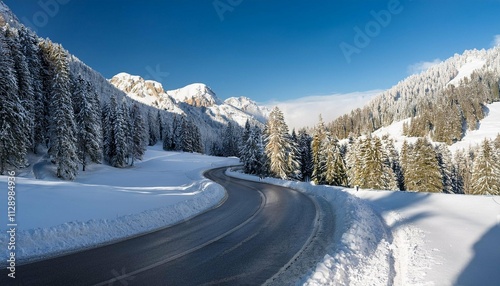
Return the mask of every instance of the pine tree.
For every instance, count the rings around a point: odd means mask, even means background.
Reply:
[[[248,140],[251,132],[252,131],[249,120],[247,119],[245,123],[245,125],[241,139],[241,141],[239,147],[239,154],[241,157],[241,153],[246,146]]]
[[[204,147],[201,138],[201,134],[199,129],[197,125],[192,121],[189,121],[190,125],[192,140],[192,146],[193,152],[199,153],[202,154],[204,153]]]
[[[393,190],[397,188],[396,178],[390,166],[390,161],[383,149],[382,142],[378,137],[366,139],[362,147],[362,152],[361,161],[362,167],[360,177],[362,175],[360,187],[364,188],[383,189],[387,190],[389,189]]]
[[[76,141],[76,129],[73,106],[70,91],[70,80],[68,56],[65,50],[59,45],[52,44],[49,40],[44,43],[44,50],[47,61],[50,65],[50,70],[49,72],[52,76],[50,93],[49,110],[51,115],[49,118],[50,127],[49,140],[49,152],[57,166],[57,176],[62,179],[73,180],[76,176],[78,169],[78,161]]]
[[[313,165],[312,158],[312,151],[311,147],[312,139],[306,132],[305,130],[299,130],[299,142],[298,149],[299,147],[300,156],[301,176],[303,181],[310,181],[312,176]]]
[[[34,111],[34,102],[33,79],[29,69],[27,60],[23,52],[23,48],[18,37],[17,30],[13,30],[7,26],[5,30],[5,39],[11,53],[10,53],[14,61],[14,69],[16,77],[18,98],[26,111],[25,122],[25,126],[20,126],[17,128],[22,128],[28,139],[27,146],[33,146],[34,135],[33,131]]]
[[[158,135],[158,140],[161,141],[163,140],[163,136],[165,131],[165,124],[163,120],[163,117],[159,109],[157,112],[157,122],[159,134]]]
[[[149,108],[147,117],[148,119],[149,141],[149,146],[153,146],[157,143],[160,138],[160,129],[159,124],[158,126],[159,121],[155,113],[150,109]]]
[[[136,103],[132,106],[130,118],[131,122],[131,138],[130,148],[131,166],[133,166],[135,160],[142,160],[144,154],[146,150],[145,145],[146,147],[146,138],[147,136],[145,130],[145,123],[138,105]]]
[[[500,134],[498,134],[493,143],[495,148],[496,148],[499,153],[498,153],[500,157]]]
[[[223,143],[224,156],[227,157],[234,156],[238,156],[239,154],[238,141],[238,136],[237,131],[232,122],[228,122],[228,124],[224,132]]]
[[[82,165],[82,171],[85,171],[88,158],[92,162],[100,164],[102,152],[101,144],[102,140],[101,121],[99,110],[100,105],[99,100],[91,84],[79,77],[74,84],[75,85],[73,95],[75,106],[74,110],[76,114],[77,142],[79,160]]]
[[[321,159],[320,154],[322,142],[326,139],[326,129],[323,122],[322,118],[320,115],[319,122],[314,131],[313,139],[311,144],[313,169],[312,174],[312,179],[316,184],[320,184],[325,181],[323,176],[320,170],[324,168],[321,166]]]
[[[243,164],[244,169],[245,173],[258,175],[261,176],[265,175],[265,161],[264,148],[262,138],[261,130],[257,127],[253,127],[248,135],[247,141],[243,146],[241,150],[241,155],[240,159]]]
[[[442,192],[443,190],[442,176],[440,171],[436,152],[430,143],[424,138],[419,138],[412,149],[414,155],[406,163],[404,167],[405,173],[405,183],[407,190],[422,192]]]
[[[104,132],[103,138],[104,144],[104,151],[105,157],[111,166],[120,168],[127,166],[127,158],[129,154],[128,138],[127,131],[128,125],[124,113],[123,107],[119,105],[115,96],[112,96],[108,104],[105,105],[103,109],[103,125],[107,128],[103,128]]]
[[[497,159],[499,159],[495,153],[491,143],[488,139],[485,139],[482,144],[478,154],[474,161],[472,173],[472,187],[471,194],[490,195],[500,195],[500,164]]]
[[[441,172],[443,187],[443,191],[446,193],[453,193],[453,186],[452,177],[453,165],[451,157],[451,153],[446,145],[442,144],[436,145],[435,151],[436,151],[439,168]]]
[[[321,167],[320,171],[324,179],[324,183],[329,185],[340,186],[347,186],[348,182],[345,164],[340,152],[340,150],[336,140],[328,133],[321,147],[320,165]]]
[[[396,188],[394,189],[401,190],[405,190],[404,183],[404,176],[402,168],[399,157],[399,154],[394,145],[394,141],[387,136],[383,137],[384,151],[387,156],[387,160],[386,165],[390,166],[394,174],[396,181]]]
[[[266,124],[265,145],[265,153],[269,162],[268,166],[270,175],[278,178],[285,179],[291,178],[295,173],[297,167],[300,167],[293,154],[295,151],[288,132],[288,128],[284,120],[283,114],[278,107],[275,107],[270,114]]]
[[[24,27],[19,28],[19,35],[21,47],[25,56],[27,65],[31,79],[31,83],[30,86],[32,90],[32,102],[30,105],[31,119],[33,123],[31,132],[32,144],[31,148],[36,155],[37,152],[37,146],[43,143],[46,136],[45,131],[47,127],[45,116],[45,111],[47,104],[43,95],[43,88],[41,76],[42,76],[42,65],[40,57],[40,50],[38,46],[38,39]]]
[[[24,167],[26,163],[26,150],[30,140],[24,129],[25,124],[29,121],[27,111],[22,104],[17,89],[17,84],[16,75],[14,69],[14,60],[6,44],[3,33],[0,33],[0,125],[0,174],[3,174],[7,169]]]

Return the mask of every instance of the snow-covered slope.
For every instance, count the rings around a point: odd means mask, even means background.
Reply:
[[[135,76],[125,73],[120,73],[108,81],[119,89],[123,91],[130,97],[145,104],[179,114],[185,114],[191,117],[200,117],[191,119],[196,122],[206,122],[206,118],[210,118],[212,121],[225,124],[230,121],[236,122],[242,127],[248,119],[251,124],[260,124],[266,121],[267,110],[261,108],[254,102],[246,98],[230,98],[223,103],[210,88],[204,84],[200,83],[191,84],[182,88],[166,91],[160,83],[153,81],[145,80],[139,76]]]
[[[463,65],[458,69],[458,73],[453,79],[448,82],[447,86],[452,85],[457,85],[463,80],[466,78],[470,78],[473,72],[481,68],[485,65],[486,61],[482,59],[472,58],[467,63]]]
[[[478,130],[468,131],[467,132],[462,140],[450,146],[450,150],[454,152],[461,149],[466,149],[470,146],[474,147],[475,146],[480,144],[485,138],[490,139],[495,139],[498,134],[500,134],[500,102],[496,102],[488,105],[487,104],[488,112],[487,116],[480,122]]]
[[[223,188],[202,176],[204,170],[221,166],[238,164],[238,159],[215,157],[187,153],[165,152],[160,145],[149,147],[143,160],[136,163],[133,168],[119,169],[104,165],[92,165],[73,182],[63,182],[54,177],[51,164],[42,166],[37,172],[45,180],[39,180],[27,177],[16,177],[17,200],[22,203],[15,217],[18,220],[16,258],[22,261],[43,256],[58,254],[89,247],[167,226],[192,216],[219,203],[226,196]],[[1,227],[0,244],[7,245],[8,239],[6,233],[7,215],[1,217]],[[7,189],[8,176],[0,176],[0,187]],[[0,251],[1,265],[6,261],[7,253],[7,248]],[[7,195],[0,197],[2,206],[7,206]],[[6,207],[0,210],[7,212]]]
[[[270,109],[264,106],[260,106],[254,101],[249,98],[245,97],[241,96],[243,97],[232,97],[225,100],[224,103],[230,105],[239,109],[247,113],[252,115],[258,119],[262,121],[265,121],[271,111]]]
[[[470,147],[474,147],[480,144],[485,139],[494,140],[500,132],[500,102],[496,102],[491,104],[486,105],[488,112],[487,116],[481,121],[477,130],[467,131],[467,132],[462,140],[457,142],[450,146],[450,151],[453,153],[460,150],[465,150]],[[417,138],[404,136],[403,133],[403,123],[408,123],[411,119],[406,119],[394,123],[388,126],[379,129],[372,133],[375,136],[382,137],[386,135],[393,139],[394,139],[396,148],[400,150],[404,140],[406,140],[410,143],[414,143]]]

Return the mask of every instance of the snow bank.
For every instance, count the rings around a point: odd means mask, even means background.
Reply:
[[[28,261],[79,250],[159,229],[182,221],[219,204],[226,194],[223,188],[202,176],[205,169],[237,164],[237,159],[220,158],[201,155],[162,151],[158,146],[149,148],[143,161],[137,162],[135,167],[124,169],[117,169],[102,165],[92,165],[88,172],[83,173],[73,182],[64,182],[47,175],[45,180],[37,180],[29,178],[16,177],[17,224],[16,257],[21,261]],[[6,234],[7,216],[1,216],[1,226],[0,245],[7,245],[8,239]],[[0,212],[7,213],[7,195],[0,196]],[[0,176],[0,188],[7,191],[7,176]],[[6,247],[0,251],[0,265],[7,257]]]

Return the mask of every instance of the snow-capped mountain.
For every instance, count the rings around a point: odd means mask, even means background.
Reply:
[[[242,127],[248,119],[253,124],[259,124],[264,123],[269,112],[267,109],[259,106],[253,101],[245,97],[235,98],[230,98],[223,102],[216,95],[209,87],[201,83],[194,83],[178,89],[172,90],[165,90],[160,82],[146,80],[139,76],[136,76],[125,73],[120,73],[108,81],[133,99],[148,105],[161,109],[180,114],[188,114],[191,116],[208,116],[211,120],[225,124],[229,121],[233,121]]]
[[[462,142],[469,140],[474,133],[475,142],[479,142],[485,138],[493,139],[499,131],[500,122],[495,122],[497,106],[500,99],[499,91],[500,77],[500,46],[485,50],[467,50],[435,65],[418,74],[411,75],[394,86],[375,97],[363,107],[336,119],[330,125],[335,135],[340,138],[346,138],[352,136],[366,135],[375,131],[375,135],[389,134],[398,139],[412,137],[427,137],[436,142],[443,142],[447,144],[464,147],[470,143]],[[485,128],[492,124],[497,127]],[[405,124],[407,131],[403,131]],[[408,135],[402,137],[403,132]]]

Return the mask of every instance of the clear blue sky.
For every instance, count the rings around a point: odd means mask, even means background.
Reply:
[[[122,71],[151,78],[159,76],[166,89],[175,89],[194,82],[207,83],[222,99],[232,96],[248,96],[259,102],[291,99],[306,96],[389,88],[408,75],[408,67],[413,64],[438,58],[443,60],[466,49],[491,47],[494,35],[500,34],[500,1],[496,0],[412,0],[357,1],[353,0],[289,1],[255,0],[60,0],[6,0],[4,1],[24,23],[36,29],[39,35],[60,43],[72,53],[108,78]],[[389,4],[393,5],[389,23],[375,24],[372,11],[388,10]],[[365,30],[368,24],[370,43],[355,44],[356,27]],[[357,49],[348,62],[340,47],[343,42]],[[162,74],[150,74],[158,68]],[[45,10],[39,3],[47,3]]]

